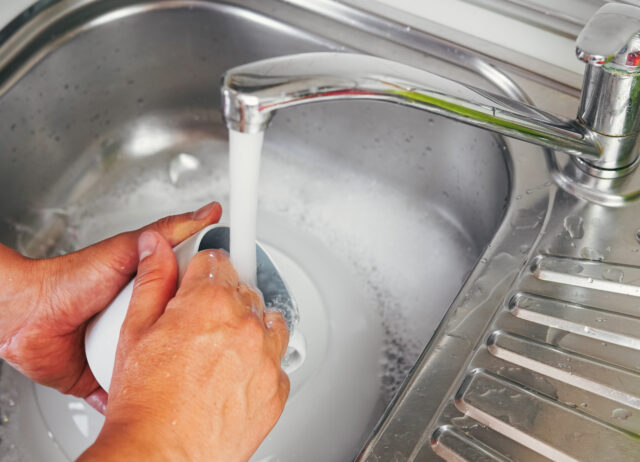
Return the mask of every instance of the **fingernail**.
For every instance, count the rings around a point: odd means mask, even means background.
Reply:
[[[145,231],[140,235],[138,243],[139,260],[141,261],[145,258],[153,253],[156,249],[158,243],[157,238],[154,233],[149,231]]]
[[[216,202],[212,202],[202,207],[196,211],[192,213],[192,218],[196,220],[201,220],[209,216],[209,215],[213,209],[217,204]]]

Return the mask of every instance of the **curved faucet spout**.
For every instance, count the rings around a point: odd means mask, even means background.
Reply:
[[[420,109],[512,137],[569,153],[595,164],[601,157],[602,147],[597,136],[580,123],[563,119],[530,106],[429,72],[376,57],[343,53],[307,53],[264,60],[233,68],[222,77],[222,104],[223,116],[228,127],[237,131],[253,133],[265,130],[274,112],[279,109],[308,103],[334,100],[363,99],[386,101]]]

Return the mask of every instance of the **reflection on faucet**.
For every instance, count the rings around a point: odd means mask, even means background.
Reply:
[[[236,131],[252,133],[264,131],[275,110],[311,102],[350,99],[370,99],[396,103],[420,109],[546,147],[563,151],[580,159],[591,175],[611,178],[628,173],[638,158],[637,140],[640,100],[636,87],[640,87],[640,60],[633,58],[640,55],[640,8],[624,5],[606,4],[587,24],[578,38],[577,54],[587,65],[578,120],[565,120],[529,105],[476,88],[429,72],[376,57],[342,53],[309,53],[264,60],[231,69],[222,77],[223,116],[228,127]]]
[[[559,149],[595,163],[600,157],[600,147],[587,128],[574,121],[567,121],[522,103],[421,70],[376,57],[339,53],[309,53],[265,60],[232,69],[222,78],[223,112],[228,127],[242,132],[255,132],[264,130],[275,110],[311,102],[344,99],[371,99],[403,104],[548,147]]]

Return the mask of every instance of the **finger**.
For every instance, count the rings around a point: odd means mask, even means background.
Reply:
[[[140,229],[120,234],[68,255],[80,261],[88,261],[99,262],[111,269],[115,270],[114,274],[121,276],[122,285],[124,285],[136,271],[138,262],[138,254],[137,249],[139,236],[145,231],[154,231],[160,234],[173,246],[211,224],[218,222],[222,212],[220,204],[213,201],[194,212],[165,217]],[[104,273],[99,276],[104,277]]]
[[[105,415],[108,402],[108,393],[100,387],[86,397],[85,400],[89,405],[97,411],[104,415]]]
[[[226,285],[234,287],[238,286],[238,276],[230,261],[228,254],[224,250],[214,249],[200,251],[190,262],[186,270],[180,286],[180,290],[188,290],[191,286],[203,283],[212,284]]]
[[[240,282],[238,285],[238,295],[243,305],[247,306],[253,312],[257,315],[260,321],[263,322],[264,320],[264,302],[261,293],[252,287],[244,283]]]
[[[264,315],[265,325],[268,337],[271,341],[281,357],[278,358],[282,359],[286,353],[290,334],[287,325],[283,316],[280,312],[267,310]]]
[[[79,280],[86,287],[102,287],[104,290],[92,291],[90,297],[75,304],[77,310],[74,319],[88,319],[109,304],[117,292],[127,284],[137,269],[138,261],[138,239],[145,230],[157,231],[173,246],[205,227],[218,221],[222,212],[220,204],[213,202],[195,212],[167,217],[138,230],[123,233],[78,251],[53,259],[41,260],[47,274],[57,274],[57,285],[63,287],[69,284],[77,288]]]
[[[162,314],[168,302],[175,294],[178,273],[176,259],[171,247],[165,238],[155,231],[146,231],[140,235],[139,244],[139,257],[140,261],[127,314],[121,330],[121,337],[137,337],[155,322]]]
[[[158,231],[173,247],[188,237],[194,234],[210,224],[217,223],[221,217],[222,211],[221,205],[217,202],[211,202],[194,212],[178,215],[165,217],[137,231],[138,234],[146,230]]]

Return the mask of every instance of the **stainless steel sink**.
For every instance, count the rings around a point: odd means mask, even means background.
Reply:
[[[499,137],[443,119],[388,105],[363,103],[325,105],[295,110],[276,118],[266,137],[260,191],[260,237],[306,270],[327,305],[330,291],[353,293],[360,306],[346,308],[372,317],[373,326],[363,333],[332,325],[360,320],[336,318],[328,306],[325,338],[306,338],[311,352],[316,341],[327,345],[306,375],[322,373],[333,387],[329,396],[342,395],[358,409],[365,406],[364,417],[350,418],[347,404],[344,416],[327,414],[326,408],[339,414],[338,406],[304,394],[308,382],[321,380],[293,375],[294,392],[289,406],[294,410],[301,399],[318,400],[305,405],[318,424],[306,453],[317,453],[317,460],[354,458],[428,341],[499,224],[510,194],[507,149]],[[4,157],[0,180],[9,199],[0,203],[1,241],[35,257],[69,251],[128,228],[215,198],[227,203],[227,135],[219,113],[218,78],[227,68],[258,59],[297,52],[345,48],[338,42],[273,17],[294,8],[278,2],[261,2],[259,10],[215,2],[159,2],[129,2],[103,3],[60,2],[39,15],[61,10],[59,18],[51,18],[50,31],[42,32],[44,47],[26,48],[3,75],[7,79],[0,102],[0,150]],[[67,457],[74,457],[95,433],[77,431],[77,444],[66,442],[74,437],[47,420],[50,392],[28,386],[57,445]],[[313,262],[327,251],[331,258],[325,271],[342,271],[347,279],[333,284],[348,284],[348,288],[333,287]],[[23,457],[38,459],[46,446],[22,441]],[[334,351],[339,345],[358,344],[362,335],[374,338],[380,332],[380,340],[369,345],[366,340],[346,351]],[[282,446],[277,460],[300,460],[301,454]],[[19,405],[10,423],[22,427],[24,418]],[[331,370],[323,366],[336,352],[342,354]],[[343,419],[353,429],[336,428],[334,419]],[[20,433],[35,439],[33,427]],[[353,361],[368,363],[365,371]],[[333,443],[335,450],[320,449]]]
[[[310,284],[308,308],[299,306],[309,349],[308,362],[292,375],[293,393],[282,419],[254,460],[436,460],[441,457],[457,460],[527,460],[571,454],[584,458],[585,451],[543,429],[555,417],[586,434],[606,427],[608,436],[627,455],[631,446],[619,442],[620,434],[635,432],[635,414],[612,421],[602,400],[592,409],[569,407],[595,391],[556,373],[553,361],[584,359],[605,365],[612,377],[621,377],[595,349],[585,349],[579,333],[566,333],[566,323],[549,321],[553,307],[573,313],[569,301],[608,310],[601,285],[583,288],[566,283],[572,267],[565,259],[577,259],[581,268],[598,273],[603,258],[610,273],[636,264],[626,232],[634,232],[628,209],[609,209],[575,198],[553,183],[564,181],[565,159],[523,142],[506,139],[445,119],[396,106],[369,102],[331,103],[295,108],[277,115],[266,134],[260,190],[259,238]],[[335,50],[366,52],[420,66],[482,88],[524,98],[518,87],[504,74],[473,53],[329,0],[314,2],[267,0],[204,1],[65,0],[41,3],[0,33],[0,181],[6,194],[0,204],[0,241],[34,257],[68,252],[122,230],[216,199],[228,202],[226,131],[219,114],[218,78],[228,68],[262,58],[307,51]],[[0,370],[0,410],[7,422],[0,426],[0,452],[6,460],[71,460],[95,439],[101,420],[80,402],[31,383],[3,364]],[[520,79],[546,100],[575,101],[557,88]],[[533,357],[547,359],[546,368],[532,366]],[[620,300],[630,317],[629,299]]]

